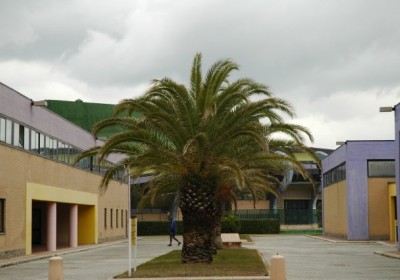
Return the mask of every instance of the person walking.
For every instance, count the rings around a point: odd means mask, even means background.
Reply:
[[[176,223],[176,222],[171,215],[169,218],[170,221],[169,228],[170,243],[166,246],[172,246],[172,240],[174,240],[178,242],[178,246],[182,245],[181,244],[181,242],[175,237],[177,228]]]

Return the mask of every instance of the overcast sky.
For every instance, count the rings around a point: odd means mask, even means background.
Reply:
[[[245,0],[143,0],[119,0],[109,1],[87,0],[0,0],[0,81],[34,100],[52,99],[117,104],[121,99],[141,96],[153,78],[169,77],[188,85],[191,63],[196,52],[202,52],[204,72],[216,60],[229,57],[240,65],[240,69],[232,78],[248,77],[269,86],[274,95],[285,99],[294,105],[297,115],[293,122],[309,127],[316,140],[310,146],[325,148],[336,148],[335,141],[374,139],[394,139],[394,117],[392,113],[379,113],[379,106],[392,106],[400,102],[400,1],[314,0]]]

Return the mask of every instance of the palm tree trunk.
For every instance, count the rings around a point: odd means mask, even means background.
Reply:
[[[197,213],[193,215],[183,214],[183,243],[181,259],[182,263],[210,263],[213,261],[212,246],[213,235],[211,229],[210,231],[212,225],[207,218],[206,215],[200,215]]]
[[[217,216],[215,188],[215,184],[212,180],[193,175],[188,177],[181,189],[180,194],[180,206],[183,217],[183,243],[181,259],[182,263],[211,263],[213,259],[213,255],[215,220]]]
[[[221,223],[223,211],[223,206],[222,201],[217,200],[216,210],[216,214],[214,222],[213,239],[212,244],[213,248],[212,248],[214,256],[215,255],[217,254],[217,250],[222,249],[221,229],[222,228]]]

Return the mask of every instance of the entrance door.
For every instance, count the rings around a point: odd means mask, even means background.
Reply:
[[[285,208],[284,211],[285,211],[284,218],[284,224],[289,225],[291,225],[312,224],[310,206],[309,208],[310,202],[309,200],[285,200],[284,203]]]
[[[39,245],[41,244],[41,240],[42,218],[42,213],[41,208],[33,208],[32,211],[32,245]]]

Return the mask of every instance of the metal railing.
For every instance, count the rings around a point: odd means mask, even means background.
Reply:
[[[233,210],[234,214],[241,219],[251,219],[249,220],[258,219],[262,219],[269,218],[278,219],[281,225],[304,225],[321,224],[321,215],[320,210],[308,209],[305,210],[301,209],[290,209],[292,210],[284,209],[251,209],[249,210]]]

